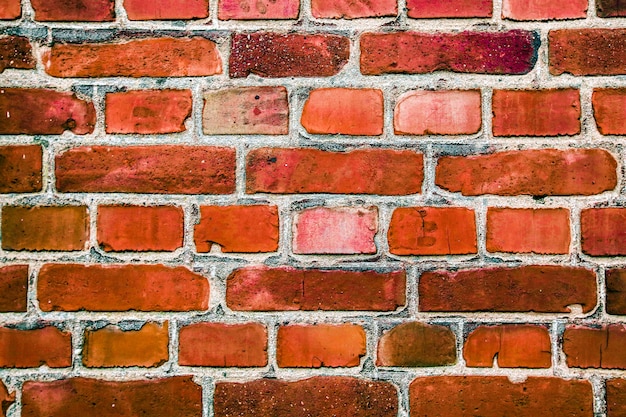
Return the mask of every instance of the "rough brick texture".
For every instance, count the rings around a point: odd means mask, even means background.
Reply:
[[[151,1],[141,0],[124,0],[124,5],[127,15],[130,20],[176,20],[199,19],[209,17],[209,0],[155,0]]]
[[[626,129],[621,121],[626,115],[626,89],[597,89],[594,90],[592,99],[594,114],[598,130],[604,135],[622,135],[626,133]]]
[[[573,0],[565,2],[556,2],[549,0],[503,0],[502,11],[502,17],[508,19],[520,21],[531,20],[537,20],[541,21],[548,20],[578,19],[586,17],[587,13],[588,4],[587,0]]]
[[[53,326],[48,326],[37,329],[27,330],[0,328],[0,368],[34,368],[45,365],[51,368],[62,368],[71,366],[72,362],[71,333],[60,330]]]
[[[626,29],[565,29],[550,31],[548,40],[549,48],[549,62],[551,75],[559,75],[565,73],[576,75],[613,75],[626,74]]]
[[[491,17],[493,8],[492,0],[443,0],[435,2],[424,0],[406,0],[408,17],[421,19],[428,18],[458,18]]]
[[[626,16],[626,5],[622,3],[618,0],[597,0],[596,3],[597,15],[600,17],[621,17]]]
[[[28,39],[29,38],[18,36],[8,36],[0,38],[0,74],[7,68],[14,69],[34,69],[35,67],[36,61],[33,55],[32,46]]]
[[[380,0],[375,2],[340,0],[311,0],[311,13],[315,18],[338,19],[342,18],[349,19],[365,18],[370,17],[393,16],[397,15],[398,7],[397,2],[392,0]]]
[[[42,147],[35,145],[0,146],[0,193],[23,193],[36,192],[41,190],[43,185],[42,170]]]
[[[563,335],[563,350],[567,358],[567,363],[568,367],[585,368],[626,369],[626,359],[623,354],[626,344],[626,326],[619,324],[615,324],[596,328],[592,328],[581,326],[572,326],[567,328]]]
[[[11,20],[19,18],[21,15],[21,0],[5,0],[0,6],[0,20]]]
[[[7,265],[0,268],[0,312],[25,312],[27,308],[27,294],[29,270],[28,265]]]
[[[586,209],[581,212],[581,234],[582,248],[583,252],[593,256],[601,256],[622,255],[626,254],[626,225],[624,221],[626,218],[626,209],[622,208],[598,208],[596,209]]]
[[[432,325],[416,322],[408,322],[397,326],[382,335],[379,341],[377,355],[377,365],[391,367],[425,367],[453,365],[456,361],[456,343],[454,333],[446,326]]]
[[[608,314],[626,315],[626,269],[611,269],[606,271],[606,309]]]
[[[115,0],[31,0],[31,4],[35,12],[35,20],[47,22],[66,21],[107,22],[115,20]]]
[[[218,0],[218,15],[220,20],[245,20],[268,19],[277,19],[281,20],[288,19],[296,19],[299,14],[300,0],[261,0],[251,1],[229,0]]]

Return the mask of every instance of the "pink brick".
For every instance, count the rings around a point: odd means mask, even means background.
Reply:
[[[484,17],[491,17],[493,7],[492,0],[407,0],[408,16],[412,18],[461,18]]]
[[[220,20],[244,20],[267,19],[295,19],[298,17],[300,4],[299,0],[219,0],[218,16]]]
[[[209,0],[124,0],[124,4],[129,20],[183,20],[190,19],[205,18],[209,16]]]
[[[396,134],[407,135],[427,135],[431,134],[452,135],[470,134],[477,133],[481,127],[481,95],[479,89],[469,91],[411,91],[400,97],[394,111],[394,129]]]
[[[294,224],[294,235],[293,244],[295,253],[308,254],[339,254],[376,253],[376,246],[374,242],[374,237],[377,232],[377,222],[378,212],[376,207],[358,208],[347,207],[335,208],[327,208],[322,207],[305,210],[297,214]]]
[[[588,5],[588,0],[569,0],[565,1],[543,0],[504,0],[502,8],[502,17],[511,20],[561,20],[568,19],[585,18]]]
[[[363,0],[312,0],[311,5],[311,9],[312,15],[316,18],[332,18],[337,19],[344,18],[348,19],[372,17],[394,16],[398,13],[397,0],[379,0],[375,1]]]

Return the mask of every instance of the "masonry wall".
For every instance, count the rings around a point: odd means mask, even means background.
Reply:
[[[626,217],[623,161],[626,122],[626,4],[613,0],[336,0],[0,0],[0,402],[6,417],[128,416],[224,417],[229,416],[626,416]]]

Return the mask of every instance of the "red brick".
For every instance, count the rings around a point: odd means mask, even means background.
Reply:
[[[0,267],[0,312],[27,312],[27,291],[29,275],[29,265],[8,265]]]
[[[520,21],[529,20],[557,20],[585,18],[587,16],[588,0],[573,0],[565,2],[556,2],[549,0],[504,0],[502,7],[502,17],[507,19]]]
[[[49,326],[34,330],[23,330],[4,328],[0,328],[0,368],[33,368],[45,365],[51,368],[62,368],[71,366],[72,360],[71,333],[60,330],[53,326]]]
[[[56,156],[56,185],[59,192],[94,192],[98,193],[115,192],[171,194],[229,194],[235,191],[235,150],[230,148],[191,146],[158,145],[160,146],[136,146],[116,147],[98,146],[74,148]]]
[[[626,89],[595,89],[592,98],[594,115],[597,126],[601,134],[606,135],[622,135],[626,134],[626,128],[622,122],[623,119],[626,118]]]
[[[464,346],[464,359],[468,367],[492,367],[495,357],[499,368],[551,368],[551,343],[548,331],[545,327],[534,325],[500,325],[498,326],[479,326],[468,335]]]
[[[278,268],[256,267],[249,267],[235,270],[227,279],[226,300],[230,309],[241,311],[291,311],[296,310],[313,311],[317,310],[374,311],[393,311],[406,303],[406,277],[404,271],[387,272],[299,269],[287,267]]]
[[[267,350],[268,338],[267,329],[262,324],[256,323],[235,324],[213,323],[202,322],[185,326],[180,330],[179,343],[179,364],[185,366],[226,367],[262,367],[267,365]]]
[[[169,356],[168,347],[169,340],[168,323],[160,324],[148,322],[143,325],[141,329],[124,331],[112,325],[96,330],[85,330],[82,362],[87,367],[128,367],[132,366],[143,367],[154,367],[159,366],[168,360]]]
[[[501,417],[507,415],[520,417],[553,416],[566,416],[589,417],[593,416],[593,396],[591,384],[585,380],[565,380],[553,377],[528,377],[524,382],[518,383],[511,382],[506,376],[434,376],[417,378],[410,384],[409,391],[411,417],[425,416],[434,417],[474,415],[484,417]]]
[[[42,311],[78,311],[82,310],[95,311],[179,311],[204,310],[208,309],[209,284],[206,278],[183,267],[168,267],[161,265],[90,265],[68,264],[46,264],[41,268],[37,284],[38,288],[39,305]]]
[[[36,61],[33,55],[31,45],[28,39],[29,38],[17,36],[0,37],[0,73],[9,68],[16,69],[35,69]]]
[[[566,362],[569,367],[582,368],[626,369],[626,358],[623,353],[626,348],[626,326],[622,324],[614,324],[595,328],[580,326],[570,326],[566,328],[563,337],[563,351],[567,358]]]
[[[469,90],[467,91],[410,91],[399,98],[394,111],[394,130],[396,134],[405,135],[454,135],[471,134],[479,132],[481,128],[481,94],[479,90]]]
[[[610,379],[606,381],[606,393],[607,417],[617,417],[626,415],[626,379]]]
[[[570,241],[569,210],[565,209],[524,209],[502,208],[489,208],[487,214],[487,228],[486,245],[489,252],[529,253],[548,254],[565,254],[569,252]]]
[[[592,256],[607,256],[626,255],[626,209],[615,207],[613,208],[607,208],[585,209],[581,211],[581,244],[583,252]]]
[[[42,191],[42,148],[37,145],[17,145],[15,146],[0,146],[0,193],[25,193]]]
[[[456,343],[455,336],[447,326],[432,325],[416,322],[409,322],[398,325],[381,336],[378,345],[377,366],[412,367],[427,367],[453,365],[456,361]]]
[[[304,210],[295,215],[293,237],[293,252],[301,254],[355,254],[364,253],[369,254],[378,252],[374,239],[378,229],[378,209],[373,206],[370,207],[342,207],[330,208],[322,207]]]
[[[477,240],[475,215],[473,210],[457,207],[403,207],[394,210],[390,224],[388,234],[389,247],[392,254],[403,255],[452,255],[477,253]]]
[[[44,52],[43,63],[48,74],[55,77],[169,77],[208,76],[222,73],[221,59],[215,42],[199,37],[192,38],[164,38],[131,40],[123,43],[107,44],[102,43],[84,44],[54,44],[50,50]]]
[[[580,116],[581,116],[579,91],[573,89],[551,90],[494,90],[492,103],[493,119],[493,135],[498,136],[549,136],[572,135],[580,133]]]
[[[22,398],[22,417],[59,417],[82,416],[117,417],[149,416],[154,417],[202,417],[202,388],[193,381],[192,376],[175,376],[177,377],[145,380],[121,381],[110,381],[78,377],[54,381],[28,381],[24,383]]]
[[[331,76],[337,74],[348,61],[350,49],[350,43],[348,38],[342,36],[327,34],[285,34],[261,32],[252,33],[237,33],[232,35],[229,69],[231,78],[239,78],[246,77],[252,74],[262,77],[314,77]]]
[[[245,253],[270,252],[277,251],[279,238],[279,221],[278,210],[277,206],[259,205],[250,206],[200,206],[201,222],[195,226],[194,237],[197,252],[209,252],[214,244],[219,245],[222,253],[240,252]]]
[[[17,19],[21,17],[21,0],[4,0],[0,6],[0,20],[10,20]]]
[[[2,210],[2,248],[6,250],[17,250],[40,251],[48,250],[67,251],[76,251],[85,249],[85,245],[89,237],[89,216],[87,212],[87,208],[83,206],[31,207],[5,206]]]
[[[10,394],[6,387],[2,381],[0,381],[0,407],[2,411],[4,417],[5,417],[8,409],[15,401],[16,397],[16,393],[14,392]]]
[[[279,194],[302,193],[405,195],[420,193],[423,179],[423,155],[412,151],[401,151],[386,149],[362,149],[345,152],[331,152],[313,149],[261,148],[250,151],[247,157],[246,178],[246,192],[250,194],[261,192]]]
[[[129,20],[177,20],[198,19],[207,18],[209,15],[209,0],[124,0],[124,6]]]
[[[216,382],[214,398],[214,415],[219,416],[263,416],[286,417],[331,416],[388,417],[398,416],[398,397],[396,388],[390,383],[339,376],[319,376],[299,381],[284,381],[276,379],[262,379],[243,383],[227,382]]]
[[[166,206],[149,207],[135,206],[100,206],[98,210],[97,229],[99,246],[106,251],[173,251],[183,246],[183,212],[180,207]]]
[[[310,133],[317,134],[375,135],[381,135],[383,131],[384,120],[383,95],[381,90],[375,89],[321,88],[312,91],[304,105],[301,121],[302,126]]]
[[[445,157],[440,158],[436,170],[436,185],[450,192],[460,192],[464,195],[469,196],[489,194],[510,196],[515,195],[531,195],[540,196],[563,195],[592,195],[615,189],[617,182],[616,171],[617,165],[615,159],[609,152],[599,149],[570,149],[566,150],[546,149],[507,151],[484,155]]]
[[[143,91],[133,91],[107,94],[105,102],[106,133],[120,133],[157,134],[181,132],[186,130],[184,123],[191,116],[192,106],[191,90],[145,90]]]
[[[626,29],[602,29],[587,28],[583,29],[574,29],[552,30],[548,34],[549,57],[549,67],[551,75],[559,75],[565,73],[569,73],[576,76],[587,75],[613,75],[626,74]]]
[[[415,18],[456,18],[491,17],[493,7],[492,0],[439,0],[435,2],[428,0],[407,0],[406,3],[408,13],[408,17]]]
[[[336,0],[311,0],[311,12],[314,18],[350,19],[374,17],[396,16],[398,12],[397,2],[394,0],[379,0],[374,2],[368,1]]]
[[[583,314],[592,311],[596,305],[596,278],[593,271],[581,268],[554,266],[524,266],[515,268],[488,268],[469,270],[462,270],[457,272],[439,271],[423,273],[419,281],[419,310],[426,312],[480,312],[525,312],[548,313],[569,313],[571,305],[581,305]]]
[[[284,135],[289,134],[289,107],[287,91],[284,87],[260,86],[262,87],[242,87],[208,91],[204,93],[203,131],[206,135],[241,134]]]
[[[361,72],[366,75],[376,75],[392,73],[422,74],[438,71],[447,71],[463,73],[496,74],[525,74],[532,70],[536,61],[536,54],[539,43],[536,33],[519,30],[505,32],[420,33],[416,32],[376,33],[364,33],[360,39],[361,54],[360,58]]]
[[[115,0],[31,0],[31,4],[35,12],[34,20],[41,21],[73,21],[104,22],[115,20]]]
[[[596,12],[599,17],[622,17],[626,16],[626,5],[618,0],[596,0]]]
[[[606,271],[606,310],[608,314],[622,315],[626,315],[626,269],[610,269]]]
[[[299,14],[300,0],[262,0],[252,1],[230,0],[219,0],[218,11],[218,16],[220,20],[249,20],[272,19],[297,19]]]
[[[0,92],[0,134],[61,134],[68,129],[77,134],[87,134],[93,132],[96,121],[96,115],[93,103],[78,99],[75,94],[44,89],[2,88]]]
[[[359,366],[361,357],[366,354],[366,336],[362,327],[354,324],[342,324],[336,325],[318,324],[316,325],[294,325],[282,326],[278,329],[277,340],[277,363],[279,367],[306,367],[310,368],[329,367],[352,367]]]

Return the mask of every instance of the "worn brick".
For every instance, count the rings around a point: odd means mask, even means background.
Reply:
[[[459,192],[467,196],[490,194],[507,196],[520,195],[548,196],[553,195],[593,195],[614,189],[617,183],[616,160],[609,152],[599,149],[570,149],[566,150],[546,149],[507,151],[484,155],[440,157],[436,170],[436,185],[450,192]],[[507,167],[506,171],[501,167]]]
[[[106,132],[126,134],[134,133],[143,134],[159,134],[181,132],[186,130],[184,123],[191,116],[192,106],[191,90],[142,90],[107,94],[105,100]]]
[[[263,86],[259,87],[240,87],[208,91],[204,93],[203,128],[204,135],[236,135],[243,134],[284,135],[289,134],[289,107],[287,90],[281,86],[274,87]]]
[[[610,17],[622,17],[626,16],[626,5],[619,0],[596,0],[596,11],[598,16],[603,18]]]
[[[477,239],[475,214],[473,210],[459,207],[402,207],[394,210],[389,227],[388,235],[389,249],[391,253],[399,255],[455,255],[477,253]]]
[[[489,252],[529,253],[550,254],[565,254],[569,252],[570,243],[569,210],[560,208],[556,209],[529,209],[499,208],[489,207],[487,214],[487,226],[486,247]]]
[[[618,315],[626,315],[626,269],[608,269],[605,274],[606,286],[606,313]]]
[[[551,368],[551,344],[549,332],[545,327],[534,325],[500,325],[498,326],[480,326],[470,332],[466,339],[463,352],[464,357],[467,367],[492,367],[495,357],[499,368]]]
[[[457,272],[439,271],[423,273],[419,281],[419,310],[426,312],[476,312],[480,311],[497,312],[569,313],[571,305],[580,305],[584,314],[592,311],[596,305],[596,278],[594,272],[583,268],[554,266],[525,266],[513,268],[499,268],[489,267],[481,269],[463,270]]]
[[[596,256],[607,256],[626,255],[626,208],[614,207],[608,208],[594,208],[581,210],[581,244],[583,252],[589,255]]]
[[[191,38],[163,38],[130,40],[122,43],[95,43],[73,44],[56,43],[43,54],[43,62],[46,72],[53,77],[165,77],[208,76],[222,73],[221,59],[215,42],[199,37]]]
[[[606,395],[607,417],[617,417],[626,415],[626,380],[616,378],[606,380]]]
[[[418,32],[366,33],[361,36],[360,43],[361,51],[360,60],[361,72],[366,75],[376,75],[392,73],[423,74],[438,71],[448,71],[462,73],[495,74],[525,74],[532,70],[537,59],[538,35],[533,32],[518,30],[505,32],[422,33]]]
[[[580,29],[550,30],[548,37],[549,70],[552,75],[560,75],[564,73],[569,73],[576,76],[595,75],[615,75],[626,74],[626,29],[605,29],[584,28]]]
[[[0,6],[0,20],[12,20],[17,19],[21,17],[21,0],[4,0]]]
[[[236,270],[227,278],[226,301],[230,309],[242,311],[280,311],[299,310],[312,311],[316,310],[375,311],[392,311],[406,303],[406,276],[404,271],[383,272],[338,270],[297,269],[288,267],[277,268],[259,267],[248,267]]]
[[[56,156],[56,185],[59,192],[93,192],[100,193],[115,192],[171,194],[229,194],[235,191],[235,150],[230,148],[195,146],[158,145],[160,146],[135,146],[117,147],[97,146],[73,148]]]
[[[304,106],[301,119],[302,126],[310,133],[317,134],[375,135],[383,134],[384,116],[383,94],[381,90],[371,89],[326,88],[312,90]]]
[[[299,14],[300,2],[299,0],[227,0],[219,0],[218,7],[218,16],[220,20],[256,20],[275,19],[279,20],[284,19],[297,19]]]
[[[557,2],[550,0],[504,0],[502,7],[502,17],[506,19],[521,21],[530,20],[535,20],[539,21],[550,20],[582,19],[587,16],[588,0],[573,0]]]
[[[4,383],[0,380],[0,408],[3,414],[3,417],[7,416],[7,411],[10,406],[15,403],[16,397],[16,392],[10,393]]]
[[[435,2],[428,0],[406,0],[408,17],[421,19],[426,18],[470,18],[491,17],[493,8],[492,0],[439,0]]]
[[[168,267],[161,265],[92,265],[66,264],[46,264],[40,270],[37,286],[39,305],[42,311],[78,311],[82,310],[97,311],[177,311],[204,310],[208,309],[209,283],[206,278],[183,267]]]
[[[288,417],[325,416],[394,417],[398,414],[398,396],[396,388],[390,383],[340,376],[320,376],[298,381],[284,381],[276,379],[267,379],[255,380],[243,383],[229,382],[216,382],[213,408],[216,416],[261,416]]]
[[[93,103],[78,99],[75,94],[45,89],[1,88],[0,93],[0,134],[61,134],[68,129],[76,134],[87,134],[93,132],[96,121],[96,115]]]
[[[29,274],[29,265],[6,265],[0,267],[0,312],[27,312],[27,293]]]
[[[2,210],[2,248],[6,250],[13,250],[42,251],[46,250],[69,251],[76,251],[84,249],[89,236],[89,217],[86,206],[60,206],[56,207],[48,206],[27,207],[15,206],[4,206]]]
[[[254,205],[250,206],[200,206],[200,222],[195,226],[194,237],[197,252],[209,252],[215,243],[219,245],[222,253],[242,252],[246,253],[271,252],[278,250],[279,232],[279,221],[278,210],[277,206],[261,205]]]
[[[212,323],[202,322],[181,327],[179,338],[179,364],[185,366],[224,367],[261,367],[267,365],[267,354],[268,336],[266,327],[258,323],[231,324],[223,323]]]
[[[138,330],[122,330],[113,324],[97,330],[86,330],[82,355],[82,362],[87,367],[128,367],[132,366],[143,367],[156,367],[167,361],[169,357],[168,346],[169,341],[168,322],[161,324],[147,322]]]
[[[293,237],[293,252],[301,254],[341,254],[376,253],[377,249],[374,238],[378,230],[378,211],[375,206],[369,207],[323,207],[308,209],[297,213],[294,220]]]
[[[5,328],[0,328],[0,368],[33,368],[45,365],[51,368],[62,368],[71,366],[72,360],[71,333],[60,330],[53,326],[47,326],[39,329],[29,330],[24,330]]]
[[[177,20],[200,19],[209,17],[209,0],[124,0],[124,6],[129,20]]]
[[[434,376],[417,378],[410,384],[409,393],[411,417],[425,416],[434,417],[469,415],[478,415],[484,417],[501,417],[505,415],[513,415],[517,417],[554,416],[591,417],[593,413],[593,396],[591,384],[585,380],[568,380],[552,377],[528,377],[524,382],[516,383],[512,382],[505,376]]]
[[[623,353],[626,348],[626,326],[622,324],[613,324],[595,328],[575,325],[567,327],[563,335],[563,351],[566,356],[566,362],[569,367],[582,368],[626,369],[626,358]]]
[[[229,66],[230,78],[237,78],[247,77],[252,74],[262,77],[316,77],[331,76],[337,74],[347,62],[349,57],[350,45],[349,39],[342,36],[327,34],[285,34],[262,32],[237,33],[232,36]]]
[[[31,0],[32,7],[35,12],[35,20],[47,22],[64,21],[106,22],[115,20],[115,0]]]
[[[111,381],[79,377],[50,381],[28,381],[24,383],[22,397],[22,417],[59,417],[80,416],[121,417],[149,416],[154,417],[202,417],[202,388],[193,381],[192,376],[176,376],[167,378],[156,378],[148,380]]]
[[[453,333],[447,326],[433,325],[417,322],[409,322],[400,324],[382,335],[378,343],[377,360],[376,364],[380,366],[397,367],[427,367],[453,365],[456,361],[456,341]]]
[[[42,169],[42,160],[43,154],[41,146],[37,145],[17,145],[15,146],[0,146],[0,193],[25,193],[41,191],[43,186]]]
[[[622,135],[626,134],[626,128],[622,122],[626,116],[626,89],[595,89],[592,98],[594,116],[599,132],[604,135]]]
[[[35,69],[36,61],[32,51],[32,47],[28,38],[19,36],[8,36],[4,37],[0,37],[0,73],[9,68],[16,69]]]
[[[311,13],[315,18],[348,19],[395,16],[399,12],[396,0],[379,0],[374,2],[365,0],[311,0]]]
[[[331,152],[314,149],[260,148],[248,153],[246,163],[246,192],[250,194],[261,192],[280,194],[299,193],[366,194],[395,195],[404,195],[420,193],[423,179],[423,155],[412,151],[401,151],[386,149],[361,149],[345,152]]]
[[[493,135],[498,136],[546,136],[575,135],[580,133],[580,124],[581,110],[579,91],[574,89],[554,89],[552,90],[495,90],[492,97],[493,125]]]
[[[360,358],[366,354],[366,336],[362,326],[346,323],[337,325],[322,324],[312,325],[289,325],[279,327],[277,337],[277,363],[279,367],[303,367],[307,368],[332,367],[354,367],[360,365]]]
[[[403,135],[454,135],[473,134],[479,132],[481,128],[481,94],[479,90],[468,90],[466,91],[410,91],[399,98],[394,111],[394,130],[396,134]]]
[[[166,206],[145,207],[139,206],[98,206],[97,237],[99,246],[106,251],[173,251],[183,246],[183,211],[180,207]]]

